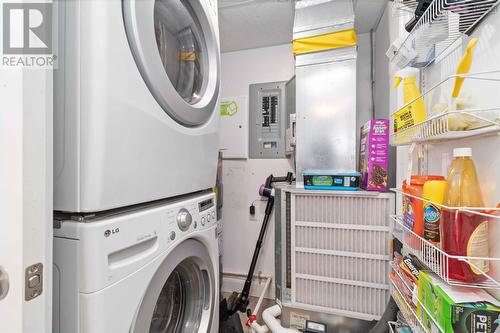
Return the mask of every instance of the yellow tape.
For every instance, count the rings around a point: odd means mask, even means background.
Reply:
[[[355,29],[351,29],[347,30],[339,31],[336,32],[325,34],[293,40],[292,44],[292,48],[294,55],[314,52],[345,47],[357,45],[357,40],[356,33]]]
[[[196,59],[196,53],[194,52],[181,52],[180,55],[180,60],[183,61],[195,61]]]

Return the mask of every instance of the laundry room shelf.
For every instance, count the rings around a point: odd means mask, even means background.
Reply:
[[[406,56],[406,50],[414,50],[417,58],[424,59],[429,64],[439,57],[462,36],[471,32],[481,19],[497,6],[500,0],[476,0],[472,1],[466,0],[434,0],[398,48],[394,49],[391,55],[389,56],[391,63],[404,67],[409,64],[413,59]],[[411,1],[406,5],[407,1],[397,0],[395,6],[401,9],[406,9],[410,11],[412,7]]]
[[[482,94],[488,95],[500,91],[500,70],[483,72],[451,75],[428,89],[419,97],[411,101],[392,113],[391,117],[394,129],[394,122],[395,114],[400,110],[411,105],[417,101],[423,99],[427,110],[427,120],[407,128],[391,133],[390,142],[392,146],[409,145],[413,143],[425,143],[454,140],[500,132],[500,104],[491,104],[481,100],[475,101],[470,98],[459,97],[455,101],[442,97],[450,95],[457,77],[464,79],[464,90],[468,91],[461,96],[470,96],[466,93],[477,93],[480,88]],[[454,104],[463,109],[447,111],[448,106]],[[438,109],[433,115],[432,109]]]
[[[416,307],[420,308],[421,313],[426,313],[426,318],[434,323],[435,328],[432,332],[445,333],[438,325],[434,318],[414,293],[413,289],[407,284],[398,269],[391,263],[392,270],[391,277],[391,295],[395,301],[409,326],[412,328],[413,333],[431,333],[431,330],[427,329],[422,320],[417,314]],[[408,300],[402,295],[411,295],[413,304],[410,304]]]

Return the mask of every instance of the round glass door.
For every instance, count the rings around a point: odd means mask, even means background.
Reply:
[[[156,0],[154,10],[154,19],[156,40],[162,63],[166,73],[172,84],[181,97],[188,103],[193,104],[199,101],[206,82],[205,68],[208,64],[206,57],[206,46],[201,26],[189,5],[181,1]]]
[[[144,80],[152,94],[164,111],[178,122],[188,126],[197,126],[207,121],[215,110],[219,89],[219,46],[216,19],[206,2],[202,0],[123,0],[124,18],[127,36],[134,58]]]
[[[162,333],[199,332],[203,311],[209,309],[210,298],[205,291],[210,289],[207,272],[200,270],[196,263],[190,260],[186,260],[175,268],[165,283],[158,298],[154,309],[149,332]]]
[[[151,280],[138,310],[136,319],[131,332],[136,333],[142,333],[146,332],[155,333],[209,333],[212,323],[215,303],[215,281],[214,271],[206,248],[200,242],[193,240],[188,240],[180,244],[170,253],[166,257]]]

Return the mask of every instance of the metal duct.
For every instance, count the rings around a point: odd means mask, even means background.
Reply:
[[[302,174],[304,170],[356,170],[356,46],[352,46],[296,55],[296,99],[297,121],[296,127],[297,133],[297,165],[298,185],[302,184]],[[354,28],[354,10],[352,0],[302,0],[296,2],[296,6],[294,26],[294,40],[329,34]]]

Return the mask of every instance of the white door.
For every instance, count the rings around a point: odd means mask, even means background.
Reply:
[[[0,332],[16,333],[21,332],[51,332],[52,274],[52,111],[52,69],[31,69],[15,66],[10,69],[0,68]],[[23,25],[23,15],[10,15],[10,26]],[[30,11],[24,9],[18,9],[17,13],[25,13]],[[6,13],[5,0],[0,5]],[[1,57],[5,57],[5,43],[3,50]],[[6,29],[4,20],[1,28]]]
[[[217,19],[207,0],[183,0],[179,1],[159,0],[123,0],[123,13],[128,40],[137,65],[146,84],[157,101],[167,114],[180,123],[188,127],[198,126],[206,122],[214,112],[219,90],[219,51]]]

